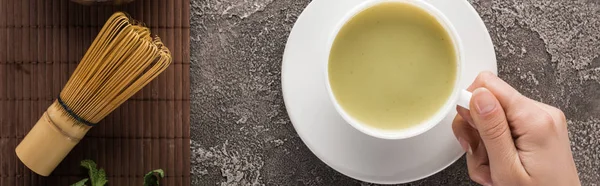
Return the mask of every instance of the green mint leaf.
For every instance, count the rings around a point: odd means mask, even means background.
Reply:
[[[103,186],[109,181],[106,178],[106,174],[103,168],[98,171],[97,177],[95,179],[91,179],[93,180],[92,186]]]
[[[94,186],[104,186],[108,181],[106,178],[106,174],[104,170],[102,169],[98,170],[95,162],[91,160],[84,160],[81,162],[81,166],[86,168],[87,170],[88,168],[89,176],[91,181],[91,185]]]
[[[158,186],[159,184],[159,177],[162,178],[164,178],[164,171],[161,169],[157,169],[147,173],[144,177],[144,186]]]
[[[85,183],[90,179],[86,178],[81,180],[80,181],[73,184],[70,186],[86,186]]]
[[[96,174],[97,171],[96,164],[93,160],[85,160],[81,161],[80,165],[85,168],[89,170],[89,174],[92,175],[92,174]]]

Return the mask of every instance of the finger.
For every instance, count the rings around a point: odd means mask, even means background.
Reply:
[[[534,151],[538,149],[543,149],[548,147],[554,136],[563,135],[568,139],[568,134],[565,120],[563,120],[564,114],[558,109],[542,103],[534,101],[534,104],[523,104],[524,109],[520,109],[515,115],[513,121],[511,121],[513,126],[517,126],[512,128],[512,134],[518,150],[525,151]]]
[[[473,123],[473,120],[470,114],[470,111],[460,106],[457,106],[456,109],[457,109],[457,113],[472,127],[476,129],[476,127]]]
[[[473,91],[473,95],[470,104],[470,112],[482,140],[487,150],[491,171],[501,174],[511,174],[516,171],[524,172],[524,170],[518,156],[517,152],[506,117],[505,113],[500,103],[492,93],[485,88],[478,88]]]
[[[519,92],[491,72],[487,71],[484,71],[479,74],[471,85],[466,89],[470,92],[473,92],[476,88],[484,87],[491,91],[500,102],[503,107],[515,108],[512,104],[516,102],[523,97]],[[469,110],[462,108],[458,108],[457,112],[470,123],[473,123],[473,120],[470,114]],[[471,125],[475,128],[477,126]]]
[[[560,135],[562,135],[563,139],[567,139],[568,137],[568,129],[566,117],[564,113],[559,109],[557,108],[543,103],[537,102],[539,107],[546,111],[553,119],[554,123],[555,126],[557,131],[556,132]]]
[[[538,106],[539,107],[547,112],[552,118],[554,122],[557,126],[557,128],[561,129],[562,128],[566,129],[566,125],[567,123],[565,114],[559,109],[555,107],[539,102],[535,102]]]
[[[485,147],[481,141],[478,132],[474,128],[470,126],[466,120],[459,115],[454,118],[452,126],[453,131],[463,149],[466,153],[467,165],[470,177],[473,181],[483,185],[491,185],[491,176],[489,166],[489,162],[486,151]]]
[[[476,130],[469,125],[460,115],[455,116],[455,117],[453,121],[452,128],[455,136],[459,142],[464,151],[468,154],[473,154],[471,146],[475,146],[475,148],[479,141],[479,136]]]
[[[560,116],[552,116],[555,115],[551,109],[546,107],[547,105],[535,101],[531,104],[523,104],[521,109],[517,109],[512,112],[514,112],[512,118],[508,120],[514,126],[512,130],[512,134],[515,139],[523,137],[527,138],[526,142],[530,143],[543,147],[538,145],[543,145],[547,140],[548,136],[552,136],[556,135],[558,125],[555,125]]]
[[[482,185],[492,185],[491,171],[490,168],[489,161],[486,150],[484,144],[480,142],[473,150],[473,154],[467,154],[467,165],[470,178],[474,181]]]
[[[492,73],[487,71],[484,71],[478,75],[474,82],[469,86],[467,90],[473,92],[476,88],[484,87],[490,91],[496,98],[507,112],[506,114],[511,114],[507,111],[517,109],[521,106],[523,102],[529,101],[529,99],[520,94],[517,90]]]
[[[545,110],[538,106],[538,102],[530,99],[522,95],[515,89],[492,73],[490,72],[481,72],[468,89],[469,91],[473,91],[477,88],[483,87],[490,91],[498,101],[505,113],[509,125],[512,130],[513,137],[517,138],[527,133],[536,133],[542,136],[545,131],[539,130],[549,128],[546,126],[539,126],[540,124],[545,125],[550,117]],[[526,122],[518,122],[520,121],[528,121]]]

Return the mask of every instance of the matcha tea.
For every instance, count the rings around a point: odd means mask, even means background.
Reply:
[[[349,20],[341,29],[335,39],[330,52],[328,68],[330,85],[335,98],[344,110],[355,119],[369,126],[385,130],[399,130],[416,125],[430,118],[445,104],[452,92],[454,86],[457,70],[457,56],[450,35],[434,17],[424,10],[413,5],[402,3],[382,3],[362,11]]]

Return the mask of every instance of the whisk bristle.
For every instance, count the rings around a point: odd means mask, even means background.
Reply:
[[[75,115],[70,117],[75,124],[87,124],[81,122],[81,118],[90,123],[97,123],[152,80],[168,67],[172,60],[170,53],[158,37],[151,38],[149,29],[140,23],[129,18],[126,14],[118,12],[111,16],[98,35],[84,56],[71,77],[61,92],[60,97],[65,104],[58,104],[58,100],[53,106],[60,107],[68,107]]]

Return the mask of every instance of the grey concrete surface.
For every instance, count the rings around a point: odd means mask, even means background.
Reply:
[[[295,20],[309,1],[305,0],[191,0],[191,53],[192,111],[191,116],[193,185],[369,185],[344,176],[325,165],[307,149],[295,132],[287,115],[282,98],[280,79],[280,68],[286,40]],[[582,183],[586,185],[600,184],[600,2],[596,0],[522,0],[472,0],[471,2],[484,20],[494,43],[498,61],[500,76],[527,96],[563,109],[567,115],[574,156]],[[424,180],[418,181],[410,185],[475,185],[468,179],[464,157],[445,170]]]

